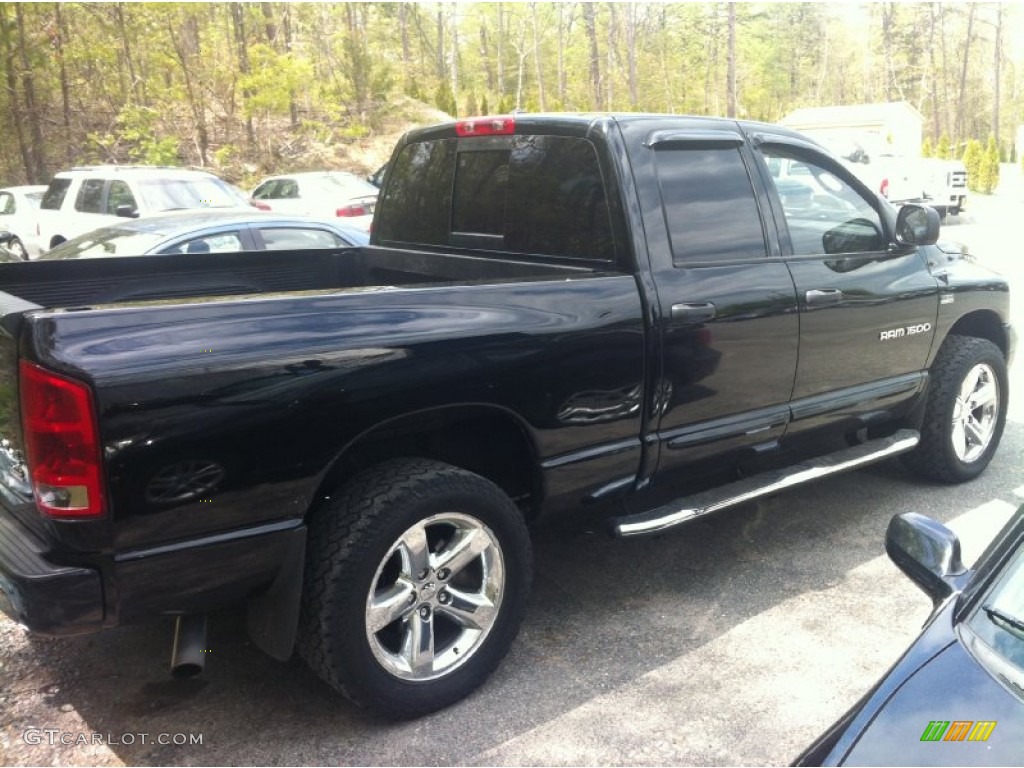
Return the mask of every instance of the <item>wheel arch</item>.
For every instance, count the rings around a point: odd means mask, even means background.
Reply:
[[[518,505],[527,520],[534,518],[541,508],[544,486],[536,447],[529,428],[519,416],[503,408],[488,404],[460,404],[412,412],[390,418],[362,432],[343,447],[332,461],[317,486],[309,510],[315,509],[325,497],[360,471],[386,460],[401,457],[433,459],[479,474],[496,484]]]
[[[975,310],[959,318],[951,327],[947,333],[947,337],[951,335],[976,337],[986,339],[994,343],[1002,352],[1005,358],[1009,355],[1009,341],[1003,321],[997,313],[991,310]]]

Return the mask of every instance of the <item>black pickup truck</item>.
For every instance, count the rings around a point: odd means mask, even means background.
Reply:
[[[946,483],[970,480],[987,466],[1003,433],[1012,342],[1005,280],[934,245],[940,226],[934,210],[909,204],[896,212],[808,138],[771,125],[657,115],[518,115],[471,120],[410,132],[393,151],[368,247],[324,251],[164,256],[0,265],[0,605],[13,619],[48,635],[86,632],[163,615],[178,616],[172,668],[181,675],[201,670],[207,611],[247,602],[250,633],[261,648],[282,659],[297,649],[324,680],[365,706],[397,717],[444,707],[480,685],[509,649],[525,611],[531,578],[529,522],[567,510],[605,520],[618,537],[660,532],[713,511],[898,454],[915,473]]]

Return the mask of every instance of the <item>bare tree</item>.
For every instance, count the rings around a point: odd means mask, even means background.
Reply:
[[[731,1],[728,5],[728,17],[727,21],[728,27],[727,58],[727,116],[735,119],[737,112],[736,52],[736,5]]]
[[[535,74],[537,82],[539,99],[539,107],[542,112],[547,110],[546,104],[544,82],[542,72],[540,50],[540,35],[537,14],[537,3],[530,3],[531,8],[533,39],[533,56],[535,64]]]
[[[600,111],[603,107],[601,84],[600,55],[598,45],[596,27],[596,15],[594,3],[584,2],[581,7],[590,50],[590,74],[593,102],[593,108]]]
[[[961,74],[956,116],[956,142],[965,138],[964,125],[964,119],[969,56],[970,49],[973,38],[973,27],[975,15],[976,4],[970,2],[969,6],[967,28],[964,46]]]

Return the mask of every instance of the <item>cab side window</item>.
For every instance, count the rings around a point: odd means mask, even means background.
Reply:
[[[748,172],[738,146],[695,146],[690,147],[658,149],[655,158],[664,214],[671,243],[673,262],[677,267],[698,262],[714,262],[765,257],[767,252],[761,218]]]
[[[871,204],[841,178],[814,160],[787,148],[766,146],[761,149],[782,208],[793,249],[793,256],[808,256],[876,252],[884,248],[885,240],[880,216]]]

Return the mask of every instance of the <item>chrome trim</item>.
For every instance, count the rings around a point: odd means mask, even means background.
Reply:
[[[613,534],[621,537],[648,534],[662,531],[700,516],[749,501],[830,475],[867,465],[912,450],[920,441],[920,433],[915,430],[900,430],[892,436],[871,441],[778,471],[766,472],[722,487],[681,499],[646,513],[613,519]]]

